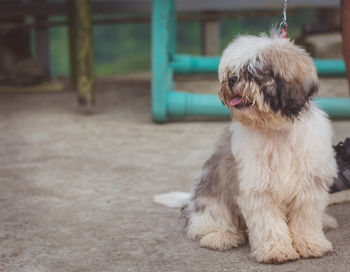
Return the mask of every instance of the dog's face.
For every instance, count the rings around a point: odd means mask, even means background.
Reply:
[[[302,112],[308,110],[308,105],[311,98],[318,90],[318,77],[312,59],[304,50],[285,38],[276,38],[249,36],[242,36],[233,41],[224,51],[219,66],[219,78],[221,86],[219,92],[219,96],[222,101],[230,110],[233,118],[248,126],[261,129],[280,129],[293,122],[294,119],[299,117]]]

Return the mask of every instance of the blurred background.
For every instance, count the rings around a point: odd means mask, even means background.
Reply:
[[[38,64],[38,69],[46,69],[42,66],[48,65],[49,72],[43,72],[51,77],[61,77],[69,75],[70,68],[69,63],[68,21],[67,16],[62,15],[68,11],[64,7],[66,0],[0,0],[1,13],[0,32],[1,59],[0,66],[0,78],[5,81],[5,75],[18,64],[18,58],[29,58],[37,59],[39,50],[45,50],[49,52],[41,52],[41,59]],[[151,33],[150,28],[150,1],[132,1],[130,5],[125,5],[125,1],[98,1],[94,0],[93,19],[94,70],[96,75],[110,75],[140,72],[150,72]],[[195,12],[188,11],[184,8],[178,15],[177,38],[177,53],[196,54],[205,53],[203,37],[207,34],[201,29],[208,22],[215,22],[219,39],[217,47],[210,53],[219,55],[223,48],[238,34],[255,34],[268,31],[273,23],[280,23],[281,13],[281,1],[269,1],[273,3],[262,10],[255,10],[251,7],[239,10],[234,9],[223,11],[220,6],[217,11],[201,11],[199,6]],[[320,33],[340,31],[340,16],[339,7],[315,8],[300,8],[295,9],[291,8],[288,12],[289,36],[305,46],[309,45],[306,36]],[[332,36],[333,41],[326,39],[328,43],[341,43],[340,37]],[[312,54],[317,55],[316,51],[309,47]],[[328,50],[330,55],[335,55],[334,50]],[[337,51],[338,57],[341,51],[340,46]],[[36,33],[41,32],[40,38]],[[44,56],[50,60],[43,60]],[[144,6],[145,11],[141,12]]]
[[[151,32],[149,23],[138,23],[136,19],[134,23],[120,23],[94,26],[94,47],[95,71],[97,75],[105,75],[138,72],[150,72]],[[261,14],[256,17],[250,14],[250,18],[246,18],[236,13],[236,18],[225,18],[226,13],[220,15],[224,18],[219,20],[220,38],[218,55],[223,49],[236,35],[245,33],[256,34],[264,32],[270,28],[273,22],[277,23],[280,18],[280,12],[273,12],[275,13],[265,15]],[[189,14],[186,20],[179,21],[177,32],[177,48],[179,53],[188,54],[201,54],[201,21],[194,13],[193,20]],[[50,31],[52,66],[52,76],[58,76],[68,75],[69,71],[67,30],[66,27],[53,27]],[[289,34],[291,38],[295,38],[302,34],[302,27],[309,24],[313,21],[316,22],[317,12],[311,9],[302,9],[288,14],[288,21],[290,25]],[[100,16],[100,18],[109,18],[109,16]],[[228,15],[234,17],[234,13]]]

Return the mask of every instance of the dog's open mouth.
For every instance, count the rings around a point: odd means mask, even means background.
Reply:
[[[235,107],[235,108],[239,109],[251,106],[252,104],[252,102],[243,98],[242,96],[238,95],[237,95],[229,101],[229,103],[230,105]]]

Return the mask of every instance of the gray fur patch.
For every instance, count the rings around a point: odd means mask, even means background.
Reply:
[[[259,72],[254,78],[255,82],[259,85],[264,97],[264,100],[270,107],[274,112],[280,112],[284,116],[291,118],[293,117],[297,117],[302,110],[307,107],[311,97],[317,93],[318,87],[317,82],[313,82],[307,85],[302,80],[296,79],[292,81],[286,81],[282,76],[277,73],[273,71],[272,67],[267,67],[264,70]]]
[[[231,133],[227,128],[221,137],[214,153],[205,163],[203,167],[202,173],[195,182],[195,186],[192,199],[194,212],[203,212],[207,207],[203,201],[200,201],[201,198],[212,199],[224,205],[230,211],[232,223],[234,225],[239,229],[245,230],[246,226],[243,217],[236,202],[236,198],[238,194],[239,185],[237,168],[237,164],[231,150]],[[185,214],[188,207],[184,207]]]

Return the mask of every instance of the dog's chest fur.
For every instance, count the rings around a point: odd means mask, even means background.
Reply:
[[[316,107],[311,107],[312,111],[308,118],[300,120],[296,120],[291,126],[283,130],[266,133],[247,128],[240,124],[234,123],[231,128],[232,133],[231,144],[232,152],[238,164],[238,169],[239,185],[240,191],[259,191],[263,192],[268,191],[274,195],[276,200],[283,202],[288,202],[305,188],[312,186],[328,186],[332,179],[332,177],[327,180],[317,178],[326,176],[335,171],[336,167],[334,163],[333,152],[331,146],[331,129],[328,121]]]

